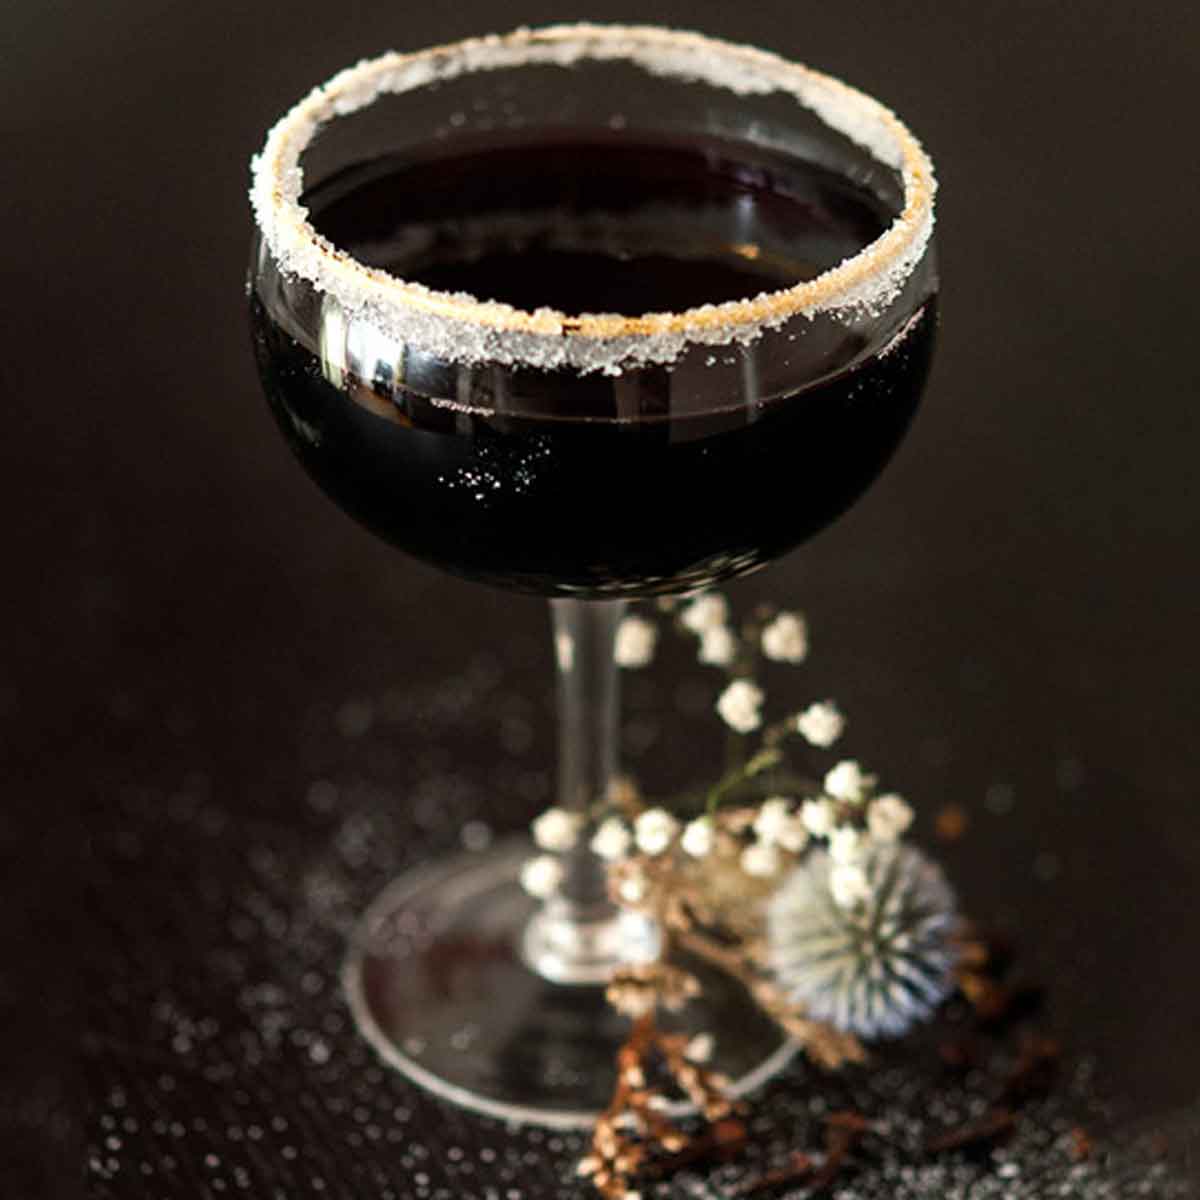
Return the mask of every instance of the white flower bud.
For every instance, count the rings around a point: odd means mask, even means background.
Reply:
[[[679,822],[668,812],[660,807],[642,812],[635,821],[635,836],[638,848],[644,853],[650,855],[660,854],[670,846],[679,828]]]
[[[851,908],[861,902],[869,899],[872,893],[869,881],[862,867],[854,864],[838,863],[833,866],[830,873],[830,888],[835,904],[842,908]]]
[[[792,810],[791,801],[785,797],[770,797],[763,803],[755,819],[753,827],[758,838],[763,844],[776,846],[793,853],[798,853],[808,842],[808,833],[799,815]]]
[[[809,839],[808,831],[799,814],[793,814],[788,821],[779,831],[776,840],[781,848],[791,853],[798,853],[804,849]]]
[[[618,897],[626,903],[633,905],[640,903],[645,897],[647,893],[647,882],[642,874],[630,874],[622,878],[617,888]]]
[[[603,1159],[598,1155],[594,1154],[590,1154],[581,1159],[576,1166],[576,1174],[582,1177],[588,1177],[597,1173],[603,1165]]]
[[[801,810],[801,818],[809,833],[815,837],[827,837],[832,831],[835,825],[836,813],[835,806],[828,798],[805,800]]]
[[[727,601],[720,593],[705,593],[692,601],[681,611],[680,618],[685,627],[694,633],[699,635],[712,628],[726,624],[729,611]]]
[[[547,854],[532,858],[523,865],[520,875],[520,882],[526,892],[538,899],[548,899],[556,893],[563,882],[565,871],[562,863],[555,856]]]
[[[778,841],[780,834],[791,820],[791,803],[788,798],[776,796],[763,801],[752,825],[759,840],[767,844],[773,844]]]
[[[914,819],[913,809],[897,794],[887,794],[875,798],[870,804],[867,811],[867,825],[871,836],[881,841],[895,841],[908,829]]]
[[[739,679],[730,683],[721,694],[716,705],[718,713],[731,728],[740,733],[746,734],[758,728],[761,724],[761,707],[765,698],[763,690],[749,680]]]
[[[735,636],[728,626],[718,625],[704,630],[701,637],[697,660],[705,664],[719,666],[727,666],[733,662],[736,656],[738,644]]]
[[[764,655],[770,660],[792,663],[800,663],[807,656],[807,628],[804,619],[798,613],[782,612],[762,630],[761,644]]]
[[[590,842],[590,847],[595,854],[606,861],[615,861],[626,856],[633,842],[633,837],[625,823],[619,817],[608,817],[598,826]]]
[[[615,661],[620,666],[626,668],[637,668],[647,665],[653,657],[658,634],[656,624],[638,615],[628,615],[620,623],[616,632],[614,652]]]
[[[826,792],[836,799],[851,803],[861,802],[875,785],[877,777],[863,772],[858,762],[853,760],[842,760],[825,775],[824,787]]]
[[[543,850],[562,853],[571,849],[576,845],[582,824],[582,817],[578,814],[568,812],[560,808],[551,808],[542,813],[532,824],[532,835],[537,846]]]
[[[841,826],[833,831],[829,838],[829,851],[832,858],[836,863],[854,863],[863,853],[865,839],[859,830],[851,826]]]
[[[781,862],[779,853],[774,845],[757,842],[745,847],[740,857],[741,868],[748,875],[759,877],[768,877],[774,875],[779,869]]]
[[[812,704],[796,717],[796,727],[799,733],[812,745],[823,748],[831,746],[841,735],[845,726],[845,719],[833,702],[818,702]]]
[[[684,829],[680,843],[685,853],[696,858],[703,858],[710,853],[714,845],[715,833],[712,819],[707,815],[692,820]]]

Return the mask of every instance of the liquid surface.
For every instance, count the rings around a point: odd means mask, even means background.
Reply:
[[[362,262],[441,290],[458,291],[528,309],[551,307],[568,313],[669,311],[751,297],[811,278],[857,252],[884,231],[891,217],[871,194],[830,172],[764,151],[748,162],[742,148],[717,140],[647,144],[594,134],[584,143],[529,138],[515,145],[464,144],[439,156],[414,161],[396,157],[353,168],[321,187],[308,201],[316,229]]]
[[[318,484],[356,519],[402,549],[461,576],[549,595],[641,595],[685,590],[750,570],[793,547],[842,513],[882,469],[909,424],[927,368],[936,320],[928,299],[887,354],[871,355],[851,337],[831,348],[799,343],[781,359],[762,343],[716,348],[700,363],[609,376],[492,368],[442,369],[437,395],[408,363],[402,382],[376,364],[336,372],[276,323],[257,294],[251,300],[256,349],[268,399],[294,450]],[[747,161],[726,144],[564,144],[529,142],[516,147],[462,149],[418,162],[385,159],[341,174],[306,198],[318,230],[359,259],[430,286],[531,308],[548,305],[569,313],[673,310],[750,296],[812,277],[863,247],[888,221],[879,203],[849,183],[814,167],[759,156]],[[798,370],[788,354],[813,358]]]

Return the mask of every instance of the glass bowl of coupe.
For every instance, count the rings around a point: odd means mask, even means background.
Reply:
[[[275,126],[254,163],[252,198],[257,223],[249,290],[254,345],[264,389],[282,431],[309,475],[349,514],[399,549],[469,580],[548,596],[552,610],[560,717],[559,804],[585,824],[617,773],[615,632],[629,598],[688,593],[761,567],[835,520],[877,477],[908,428],[928,371],[936,325],[932,166],[914,137],[886,107],[833,79],[760,50],[659,28],[578,25],[519,31],[360,63],[312,92]],[[344,968],[350,1002],[362,1030],[387,1060],[439,1095],[496,1116],[563,1126],[587,1123],[611,1094],[613,1051],[622,1034],[601,987],[616,964],[655,957],[657,928],[608,902],[602,864],[580,836],[556,896],[540,906],[518,884],[528,844],[507,844],[425,865],[393,883],[366,912]],[[733,985],[706,989],[691,1020],[716,1035],[718,1066],[744,1091],[769,1076],[790,1054],[777,1031]]]

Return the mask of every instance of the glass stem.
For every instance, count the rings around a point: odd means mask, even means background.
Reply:
[[[557,599],[550,601],[557,677],[558,759],[558,803],[564,810],[585,816],[584,830],[590,834],[590,814],[606,795],[618,768],[619,706],[619,676],[614,653],[617,628],[628,605],[622,600],[596,601]],[[567,874],[560,894],[577,905],[606,904],[603,863],[588,849],[588,836],[584,836],[566,862]]]
[[[545,977],[564,983],[602,983],[620,962],[655,956],[659,937],[649,922],[622,912],[607,897],[605,863],[589,849],[593,812],[606,796],[618,766],[619,678],[614,652],[617,630],[627,605],[621,600],[591,601],[558,599],[550,600],[557,670],[558,750],[558,805],[584,818],[576,847],[564,856],[565,878],[557,893],[530,921],[524,937],[524,956],[529,965]]]

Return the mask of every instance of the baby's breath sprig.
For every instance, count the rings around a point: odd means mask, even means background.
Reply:
[[[645,808],[628,826],[615,817],[630,852],[611,859],[608,869],[609,894],[615,903],[656,921],[668,946],[664,959],[676,948],[710,963],[739,980],[763,1008],[822,1065],[833,1066],[863,1058],[863,1047],[856,1037],[814,1017],[776,981],[763,953],[758,911],[804,856],[810,837],[799,810],[787,797],[772,797],[760,805],[724,806],[683,823],[662,808]],[[634,1015],[637,992],[627,979],[621,1009]],[[597,832],[616,841],[615,826]],[[647,1009],[651,1001],[643,994],[638,1004]]]
[[[745,1134],[724,1092],[724,1080],[699,1065],[708,1041],[663,1031],[656,1017],[681,1005],[700,987],[695,977],[675,964],[680,955],[708,963],[741,982],[758,1005],[819,1064],[830,1068],[866,1059],[865,1039],[898,1035],[928,1016],[955,984],[968,993],[974,979],[955,933],[960,927],[953,894],[935,862],[902,841],[914,818],[911,806],[853,757],[816,770],[792,757],[830,751],[845,733],[846,719],[833,699],[818,699],[774,717],[763,682],[778,668],[806,662],[811,640],[802,613],[761,604],[739,623],[720,593],[707,592],[682,601],[658,602],[656,616],[628,615],[619,627],[614,658],[623,669],[641,669],[652,661],[663,623],[695,643],[698,663],[724,674],[713,705],[729,736],[730,757],[725,770],[708,789],[671,808],[645,800],[631,780],[619,778],[583,817],[551,807],[531,827],[539,853],[526,864],[520,880],[535,897],[553,896],[565,878],[561,858],[584,839],[606,866],[609,896],[615,904],[653,920],[663,935],[661,961],[626,968],[614,975],[607,999],[634,1024],[618,1058],[618,1080],[612,1102],[598,1121],[580,1170],[608,1200],[638,1200],[637,1178],[687,1156],[690,1138],[663,1115],[669,1099],[649,1078],[647,1062],[659,1064],[674,1090],[689,1098],[714,1128],[698,1133],[729,1147]]]

